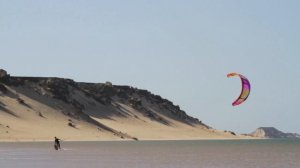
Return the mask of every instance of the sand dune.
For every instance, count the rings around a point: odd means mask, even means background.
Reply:
[[[198,120],[189,116],[177,106],[175,106],[169,101],[147,91],[125,86],[114,86],[110,84],[97,84],[77,83],[71,80],[54,78],[36,78],[14,77],[6,77],[1,79],[0,96],[0,141],[33,141],[52,140],[54,136],[59,137],[64,140],[123,140],[164,140],[195,139],[231,139],[250,138],[245,136],[237,136],[230,132],[218,131],[207,126]]]

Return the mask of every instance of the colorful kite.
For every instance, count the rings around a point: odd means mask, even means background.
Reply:
[[[248,97],[250,93],[250,88],[251,88],[249,80],[247,78],[240,74],[234,73],[230,73],[226,76],[229,77],[239,76],[241,80],[242,84],[242,90],[240,96],[231,104],[234,106],[236,106],[244,102]]]

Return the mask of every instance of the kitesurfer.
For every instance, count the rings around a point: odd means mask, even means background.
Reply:
[[[61,149],[60,144],[60,139],[56,137],[54,137],[55,141],[54,139],[54,147],[56,150]]]

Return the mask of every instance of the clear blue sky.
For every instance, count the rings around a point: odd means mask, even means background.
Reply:
[[[166,98],[177,104],[189,114],[200,119],[205,123],[217,129],[230,130],[240,133],[250,132],[261,126],[273,126],[284,131],[300,133],[300,112],[299,108],[300,92],[300,0],[254,0],[248,1],[218,0],[190,0],[184,1],[168,0],[104,1],[88,0],[0,0],[0,67],[6,69],[11,75],[24,76],[53,76],[71,78],[77,81],[94,82],[102,82],[109,81],[119,85],[129,85],[149,90]],[[232,107],[231,104],[240,92],[240,81],[236,78],[227,79],[226,74],[230,72],[238,72],[248,77],[252,85],[252,91],[247,102],[237,107]]]

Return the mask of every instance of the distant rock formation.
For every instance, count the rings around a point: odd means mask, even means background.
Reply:
[[[261,128],[257,128],[253,133],[249,134],[251,136],[263,138],[300,138],[300,135],[295,133],[285,133],[273,127],[259,127]]]

